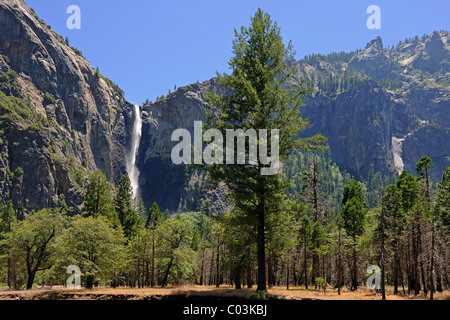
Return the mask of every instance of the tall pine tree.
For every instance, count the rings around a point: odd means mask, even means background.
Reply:
[[[236,30],[233,45],[234,54],[229,63],[232,70],[231,74],[218,74],[218,82],[228,93],[220,96],[212,92],[208,95],[209,109],[207,128],[216,128],[224,134],[227,129],[241,129],[245,132],[252,129],[279,130],[279,159],[282,163],[290,151],[296,149],[312,149],[314,145],[324,143],[323,137],[319,135],[312,138],[299,138],[298,134],[308,126],[308,121],[301,118],[298,107],[302,104],[301,96],[306,92],[303,82],[286,89],[293,79],[294,69],[288,67],[288,63],[294,59],[294,52],[291,44],[285,46],[280,35],[280,28],[271,19],[269,15],[258,9],[249,26]],[[212,180],[223,181],[227,186],[234,205],[243,212],[255,216],[257,235],[257,245],[258,279],[257,290],[266,291],[266,227],[266,219],[268,215],[278,213],[284,196],[283,191],[286,185],[279,172],[273,175],[261,175],[261,169],[269,167],[258,159],[254,165],[247,160],[245,165],[217,164],[208,167]],[[237,151],[236,147],[232,150],[235,158]],[[267,136],[267,141],[272,141],[272,137]],[[247,155],[250,147],[246,145]],[[221,163],[226,163],[225,159]]]

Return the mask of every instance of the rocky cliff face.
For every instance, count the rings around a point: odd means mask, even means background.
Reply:
[[[314,84],[314,92],[304,99],[305,107],[301,110],[304,117],[309,119],[313,127],[304,132],[306,136],[320,132],[328,137],[333,159],[337,164],[357,177],[366,178],[371,170],[385,174],[395,174],[404,169],[415,174],[415,165],[422,155],[429,155],[435,164],[433,171],[434,178],[439,181],[442,173],[450,163],[450,74],[448,68],[450,57],[449,32],[442,31],[420,38],[411,39],[393,48],[386,49],[379,37],[368,43],[364,49],[349,53],[311,56],[292,64],[297,70],[297,80],[307,78]],[[202,84],[195,84],[180,89],[168,97],[145,107],[147,120],[144,131],[145,141],[140,153],[141,173],[141,183],[149,198],[166,204],[171,210],[194,209],[200,198],[205,197],[201,177],[190,174],[188,169],[170,165],[170,149],[176,144],[170,141],[171,132],[178,128],[192,129],[194,120],[204,120],[204,112],[206,108],[205,93],[212,89],[217,90],[213,79]]]
[[[206,122],[205,115],[207,107],[206,98],[206,93],[212,90],[217,90],[214,79],[200,84],[193,84],[182,88],[155,103],[144,106],[143,119],[144,123],[141,143],[138,160],[138,165],[141,172],[139,183],[144,203],[149,207],[155,200],[162,209],[168,209],[172,212],[178,212],[184,210],[201,210],[202,205],[200,200],[206,201],[208,207],[207,211],[211,213],[223,212],[229,204],[225,199],[225,191],[222,185],[216,186],[210,185],[201,171],[190,166],[180,165],[173,165],[171,158],[172,148],[179,142],[171,142],[172,131],[181,128],[189,130],[193,139],[194,133],[194,121]]]
[[[125,156],[128,152],[133,124],[133,107],[123,99],[123,92],[112,82],[96,72],[77,49],[71,47],[29,8],[21,0],[1,0],[0,8],[0,201],[12,200],[20,216],[31,210],[56,205],[63,194],[68,203],[79,213],[83,195],[82,189],[89,172],[100,169],[116,184],[126,169]],[[304,99],[303,116],[309,118],[312,126],[304,135],[321,132],[328,137],[333,159],[339,166],[358,176],[366,177],[371,169],[387,174],[405,169],[414,173],[417,160],[423,155],[429,155],[435,164],[433,172],[436,181],[450,162],[450,36],[445,30],[420,38],[411,39],[392,48],[385,48],[381,38],[373,39],[364,49],[348,53],[334,53],[326,56],[312,55],[300,61],[291,62],[297,71],[296,82],[307,77],[314,86],[314,92]],[[183,128],[193,131],[194,121],[205,121],[206,93],[211,90],[220,90],[213,79],[184,87],[164,98],[143,107],[143,131],[136,164],[141,173],[139,180],[140,192],[147,207],[156,201],[161,208],[174,212],[186,210],[204,210],[214,213],[224,211],[230,204],[225,200],[225,187],[210,185],[202,172],[190,166],[174,166],[169,158],[175,142],[170,141],[174,129]]]
[[[120,91],[109,81],[96,73],[79,51],[68,46],[62,37],[58,35],[29,8],[22,1],[10,0],[1,0],[0,5],[0,66],[3,75],[2,88],[3,96],[1,112],[2,118],[0,141],[1,158],[0,163],[0,201],[11,197],[19,211],[36,209],[57,204],[61,194],[65,196],[66,200],[79,211],[82,198],[81,187],[86,177],[86,173],[99,168],[112,180],[116,180],[124,171],[125,163],[124,158],[127,142],[127,124],[131,107],[123,98]],[[24,103],[30,115],[18,117],[20,103]],[[5,101],[13,99],[9,96],[14,96],[18,99],[7,109]]]

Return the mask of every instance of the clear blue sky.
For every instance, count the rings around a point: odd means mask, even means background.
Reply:
[[[165,94],[176,85],[183,86],[198,81],[203,81],[215,76],[216,71],[223,72],[228,71],[228,61],[232,54],[232,41],[234,37],[234,29],[249,25],[250,20],[259,6],[270,14],[273,20],[278,22],[285,42],[292,40],[299,59],[310,53],[328,53],[334,51],[349,51],[363,47],[376,36],[381,36],[386,47],[406,38],[442,29],[450,31],[450,0],[389,0],[327,0],[289,0],[267,1],[245,0],[133,0],[123,1],[101,0],[26,0],[27,4],[57,32],[70,40],[70,44],[81,50],[92,66],[100,68],[100,72],[118,84],[125,92],[126,100],[139,105],[147,98],[154,101],[157,96]],[[81,12],[81,30],[69,30],[66,26],[68,5],[79,5]],[[369,16],[366,12],[367,7],[374,4],[381,8],[381,30],[369,30],[366,26],[366,21]]]

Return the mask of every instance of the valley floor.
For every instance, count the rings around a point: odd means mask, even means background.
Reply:
[[[182,286],[180,287],[156,288],[130,288],[126,287],[118,288],[101,287],[90,290],[83,289],[77,290],[72,290],[61,287],[45,288],[29,290],[13,291],[0,291],[0,300],[209,300],[248,299],[255,293],[255,289],[246,289],[236,290],[232,287],[228,286],[221,286],[219,289],[214,286]],[[321,291],[312,289],[307,290],[302,287],[293,287],[288,290],[284,287],[274,287],[268,290],[267,298],[271,300],[381,300],[381,294],[377,294],[365,288],[360,288],[356,293],[345,289],[341,291],[341,295],[338,295],[337,290],[333,290],[329,289],[325,294]],[[392,294],[393,289],[388,286],[386,300],[426,300],[423,294],[416,296],[396,296]],[[450,291],[447,290],[442,293],[435,293],[435,300],[450,300]]]

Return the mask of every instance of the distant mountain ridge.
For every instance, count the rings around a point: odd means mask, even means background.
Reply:
[[[327,55],[312,55],[291,63],[297,70],[297,81],[306,78],[314,85],[313,93],[304,98],[305,107],[301,109],[302,116],[309,119],[312,127],[304,132],[305,136],[320,132],[327,137],[333,159],[338,165],[358,178],[367,178],[370,172],[379,172],[385,175],[394,174],[404,169],[415,174],[415,165],[422,155],[430,155],[435,165],[432,174],[436,180],[440,180],[442,173],[450,163],[450,37],[447,31],[435,32],[429,35],[408,40],[393,48],[385,49],[380,36],[370,41],[364,49],[349,53],[335,53]],[[178,127],[193,130],[193,120],[203,120],[206,107],[205,95],[208,90],[218,90],[215,78],[200,84],[194,84],[183,87],[156,102],[144,106],[144,117],[147,124],[143,132],[143,145],[138,163],[141,170],[141,186],[146,204],[155,199],[172,210],[195,209],[200,196],[198,192],[204,187],[201,179],[184,179],[181,168],[173,166],[169,160],[171,147],[170,132]],[[158,171],[153,170],[156,164]]]

